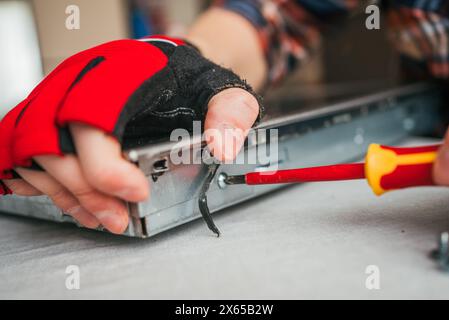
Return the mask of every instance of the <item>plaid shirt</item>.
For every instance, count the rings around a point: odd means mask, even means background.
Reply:
[[[274,83],[281,79],[298,65],[304,62],[318,46],[320,41],[320,33],[330,22],[358,11],[363,12],[365,7],[374,1],[352,0],[218,0],[216,5],[241,14],[255,26],[259,33],[260,42],[266,56],[269,68],[268,82]],[[388,20],[394,44],[402,54],[425,63],[429,72],[435,77],[449,79],[449,0],[390,0],[388,8]]]

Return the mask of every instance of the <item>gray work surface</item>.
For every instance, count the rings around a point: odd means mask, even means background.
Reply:
[[[345,298],[375,299],[384,298],[449,298],[449,273],[441,272],[427,254],[436,246],[436,237],[439,232],[449,229],[449,189],[434,187],[404,190],[379,197],[374,196],[365,181],[350,181],[307,184],[294,186],[215,214],[215,219],[222,232],[221,238],[214,237],[202,221],[196,221],[147,240],[120,237],[67,225],[5,215],[0,215],[0,298],[76,298],[215,299],[260,299]],[[79,266],[81,273],[79,290],[66,290],[66,268],[69,264]],[[368,265],[376,265],[380,272],[380,290],[368,290],[364,284],[368,276],[365,272]]]

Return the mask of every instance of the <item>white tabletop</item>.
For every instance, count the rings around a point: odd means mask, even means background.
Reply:
[[[364,181],[300,184],[215,214],[215,219],[222,232],[222,237],[216,239],[200,220],[147,240],[133,239],[80,229],[72,226],[4,215],[0,215],[0,298],[130,298],[225,299],[372,298],[449,298],[449,273],[441,272],[428,256],[431,249],[435,248],[437,233],[449,229],[449,188],[421,188],[389,193],[381,197],[374,196]],[[66,267],[75,264],[80,268],[80,290],[66,289]],[[380,273],[380,289],[371,291],[366,286],[366,267],[376,265]]]

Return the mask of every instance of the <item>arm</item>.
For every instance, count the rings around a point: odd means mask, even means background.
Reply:
[[[449,75],[449,8],[444,1],[439,2],[429,1],[412,1],[396,0],[387,14],[392,42],[400,54],[414,63],[414,71],[411,75],[419,78],[432,77],[438,79],[447,79]]]
[[[127,228],[129,216],[124,201],[137,202],[147,200],[150,192],[147,179],[137,167],[123,159],[116,123],[131,113],[121,113],[121,109],[134,104],[138,108],[156,108],[155,111],[170,112],[169,103],[151,107],[157,101],[176,99],[176,105],[192,111],[186,115],[179,113],[179,117],[164,119],[182,128],[182,122],[190,116],[206,122],[205,126],[212,131],[208,145],[215,157],[221,160],[232,160],[241,147],[247,131],[254,123],[259,114],[259,105],[250,88],[230,72],[206,62],[197,51],[181,41],[178,48],[173,40],[166,51],[144,41],[124,40],[108,43],[89,49],[69,58],[59,66],[21,103],[9,112],[0,123],[2,138],[0,145],[0,182],[0,195],[12,192],[19,195],[32,196],[45,194],[63,211],[87,227],[94,228],[100,225],[115,233],[121,233]],[[77,154],[63,151],[62,143],[71,139]],[[61,129],[72,138],[68,140],[60,139]],[[147,97],[146,103],[139,103],[134,97]],[[73,119],[60,121],[64,113]],[[165,95],[160,92],[165,89],[170,91],[173,95]],[[37,135],[41,138],[37,143],[30,143]],[[204,23],[198,30],[211,27]],[[33,163],[38,165],[42,170],[34,170]],[[191,97],[197,97],[192,104],[188,102]],[[197,104],[202,96],[208,100]],[[20,137],[21,147],[15,148]],[[157,81],[150,82],[153,77],[159,77]],[[160,130],[168,129],[162,123]],[[216,92],[214,96],[208,96],[211,91]],[[228,135],[229,130],[238,133]],[[153,100],[154,95],[162,98]],[[81,116],[80,109],[86,110]],[[207,72],[198,74],[202,70]]]
[[[266,0],[215,0],[216,6],[208,10],[194,25],[188,34],[188,39],[197,45],[209,58],[218,63],[222,63],[232,69],[245,78],[258,90],[277,84],[296,68],[308,59],[320,45],[320,33],[324,23],[331,18],[344,16],[357,7],[357,2],[342,0],[323,0],[319,1],[299,0],[282,1]]]
[[[389,20],[394,41],[399,52],[413,61],[418,66],[412,76],[425,77],[432,77],[436,79],[445,80],[447,85],[447,81],[449,77],[449,7],[446,2],[419,1],[414,2],[398,0],[389,13]],[[441,185],[449,186],[449,129],[439,151],[434,167],[434,178],[435,182]]]
[[[101,224],[112,232],[122,233],[128,223],[128,213],[123,201],[136,202],[146,200],[150,191],[147,179],[139,169],[121,157],[121,144],[113,136],[117,113],[129,104],[143,108],[170,109],[170,101],[188,108],[200,108],[192,114],[205,121],[206,137],[209,148],[218,160],[232,160],[243,144],[248,129],[252,127],[259,114],[258,101],[241,81],[228,83],[234,76],[218,67],[208,67],[206,74],[211,75],[211,69],[217,73],[205,84],[204,78],[200,82],[204,87],[191,86],[189,91],[190,78],[200,70],[195,70],[195,61],[204,66],[204,57],[198,57],[193,60],[175,60],[179,70],[190,70],[186,82],[173,81],[173,73],[157,73],[159,79],[148,86],[142,86],[154,75],[152,70],[159,64],[165,71],[171,50],[165,52],[138,41],[119,41],[128,50],[120,50],[116,44],[108,43],[98,47],[109,48],[103,52],[98,48],[92,48],[70,58],[40,84],[30,96],[10,112],[0,123],[2,138],[0,145],[0,178],[5,179],[0,187],[0,194],[9,192],[8,187],[16,194],[29,196],[44,194],[50,197],[57,206],[87,227],[96,227]],[[285,33],[285,12],[303,13],[293,1],[285,2],[279,21],[270,21],[270,15],[277,14],[278,8],[272,6],[275,2],[254,0],[240,1],[223,1],[224,9],[210,9],[192,29],[188,38],[200,48],[207,57],[234,69],[259,89],[267,78],[269,83],[289,69],[292,58],[302,58],[304,50],[298,41],[308,39],[307,29],[301,22],[298,29],[290,28],[294,36]],[[61,132],[59,128],[72,138],[77,154],[62,152],[61,142],[71,140],[57,138]],[[204,104],[185,104],[192,99],[206,98],[210,85],[215,86],[215,94]],[[145,104],[139,103],[139,99],[126,100],[135,94],[156,95],[162,99],[147,99]],[[243,6],[254,10],[256,20],[239,10]],[[173,92],[174,96],[161,94],[165,86]],[[32,170],[33,162],[41,167],[43,171]],[[37,135],[30,132],[42,132],[44,128],[48,135]],[[169,121],[174,124],[184,116],[180,113],[180,117]],[[141,127],[149,127],[150,116]],[[85,110],[80,123],[80,109]],[[181,48],[175,52],[193,51]],[[220,87],[219,82],[225,80],[224,85]],[[165,103],[152,105],[160,100]],[[143,87],[134,92],[137,85]],[[19,140],[21,148],[16,147]],[[87,63],[90,56],[94,59]]]
[[[187,39],[199,48],[206,58],[210,59],[218,64],[226,66],[247,80],[256,90],[260,89],[265,81],[267,74],[267,64],[259,40],[257,31],[253,25],[241,15],[221,8],[212,8],[200,17],[192,27],[187,35]]]
[[[320,11],[311,9],[316,15],[312,16],[299,5],[300,1],[288,1],[274,11],[276,19],[270,19],[269,8],[274,6],[274,2],[264,1],[265,9],[260,1],[240,1],[241,3],[256,4],[256,15],[249,10],[232,8],[234,0],[227,0],[221,5],[232,10],[227,12],[219,9],[210,9],[192,28],[188,37],[192,42],[197,44],[210,59],[230,67],[249,81],[255,88],[260,89],[266,81],[272,83],[277,81],[293,70],[294,66],[307,59],[307,57],[319,43],[319,31]],[[393,42],[399,53],[423,66],[423,72],[438,79],[449,79],[449,6],[443,1],[436,4],[430,1],[418,1],[398,0],[392,2],[392,6],[388,13],[388,20]],[[436,182],[443,185],[449,185],[449,130],[434,167],[434,177]],[[324,5],[328,8],[324,14],[344,14],[356,8],[342,1],[335,1]],[[281,42],[289,50],[281,50]],[[216,34],[227,35],[223,37],[215,37]]]

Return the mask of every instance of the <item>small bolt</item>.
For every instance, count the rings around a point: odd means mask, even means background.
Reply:
[[[403,121],[403,128],[408,131],[410,131],[414,129],[415,127],[415,121],[413,119],[407,118]]]
[[[220,189],[225,189],[227,187],[227,183],[225,182],[227,178],[227,177],[226,173],[223,172],[219,174],[217,178],[217,183]]]
[[[138,152],[134,150],[132,150],[128,153],[128,157],[131,162],[137,162],[139,157],[138,156]]]
[[[445,270],[449,271],[449,233],[447,232],[442,232],[438,240],[438,248],[434,250],[433,249],[432,256],[433,258],[438,261],[439,264],[442,269]]]

